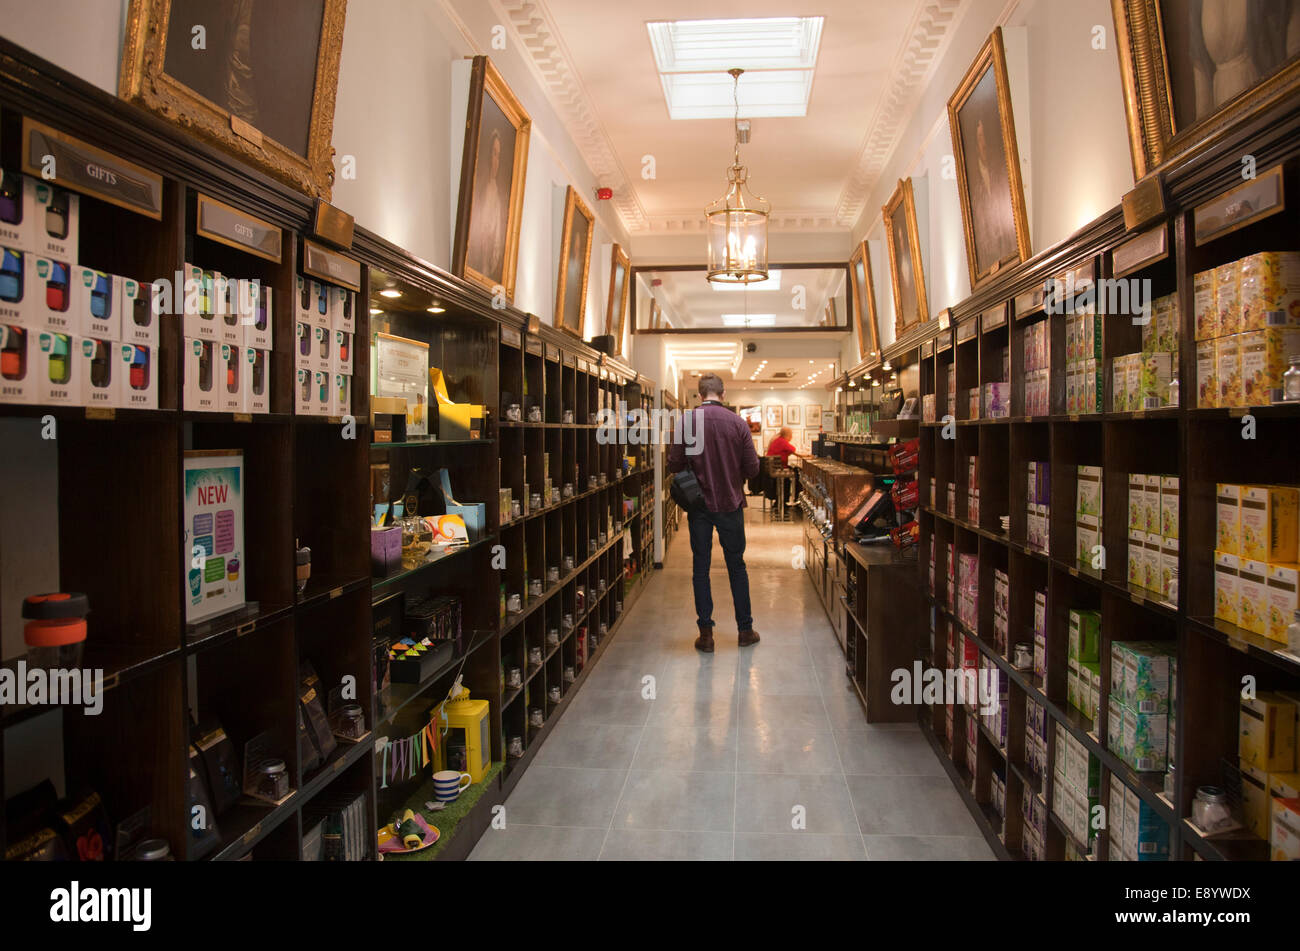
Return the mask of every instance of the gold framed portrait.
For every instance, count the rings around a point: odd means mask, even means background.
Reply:
[[[567,186],[555,309],[555,326],[581,338],[588,285],[591,246],[594,229],[594,215],[572,186]]]
[[[1121,71],[1129,139],[1135,179],[1141,179],[1176,158],[1208,146],[1228,127],[1300,88],[1300,10],[1286,0],[1253,0],[1249,2],[1188,2],[1184,0],[1111,0]]]
[[[472,62],[465,138],[462,154],[452,272],[494,293],[501,287],[507,300],[513,302],[516,280],[519,237],[532,120],[487,56],[475,56]]]
[[[1004,268],[1027,260],[1032,254],[1001,28],[997,27],[991,34],[947,104],[957,174],[971,285],[974,290]]]
[[[249,0],[129,0],[118,82],[118,96],[163,118],[193,136],[225,150],[304,193],[329,201],[334,180],[332,130],[347,0],[299,0],[293,3],[256,4]]]
[[[890,259],[891,280],[895,305],[895,339],[899,340],[911,328],[928,320],[928,309],[911,178],[900,180],[893,194],[882,210]]]
[[[621,355],[630,295],[630,259],[626,251],[616,242],[612,248],[609,290],[606,315],[605,334],[614,336],[614,355]]]
[[[880,348],[877,313],[868,243],[864,238],[855,250],[849,261],[852,308],[858,340],[859,359],[864,359],[879,352]]]

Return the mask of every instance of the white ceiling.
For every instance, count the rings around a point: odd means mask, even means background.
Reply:
[[[655,0],[650,4],[605,0],[498,0],[548,87],[550,96],[595,174],[615,191],[614,205],[630,232],[674,233],[701,229],[704,206],[723,193],[734,140],[730,119],[670,120],[645,23],[652,20],[823,15],[825,24],[806,118],[754,118],[751,144],[741,148],[753,191],[772,202],[774,230],[847,230],[854,225],[879,170],[963,0]],[[654,177],[644,177],[648,156],[653,157]]]
[[[796,332],[746,335],[742,333],[698,335],[665,338],[669,366],[684,375],[687,393],[693,391],[692,374],[715,372],[729,385],[733,383],[740,388],[798,387],[809,383],[808,377],[815,376],[808,389],[820,388],[838,373],[842,334],[812,335]],[[754,347],[754,353],[747,352],[750,345]]]

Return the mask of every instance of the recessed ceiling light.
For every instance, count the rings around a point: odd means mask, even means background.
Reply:
[[[445,312],[445,308],[436,304],[426,309],[430,314],[440,314]]]
[[[741,117],[806,116],[823,23],[822,16],[729,19],[661,21],[646,23],[671,119],[732,118],[735,108],[735,87],[726,74],[729,68],[745,69],[747,82],[738,91]]]
[[[390,299],[400,298],[402,295],[400,291],[392,288],[387,288],[379,292],[381,296]]]
[[[377,316],[382,314],[383,312],[381,309],[371,308],[369,312],[371,316]]]

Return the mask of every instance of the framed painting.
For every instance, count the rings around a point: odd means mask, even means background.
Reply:
[[[453,256],[453,273],[495,293],[501,288],[507,301],[513,301],[516,279],[519,237],[531,126],[531,120],[487,56],[475,56],[472,62],[465,137],[463,146]]]
[[[763,408],[764,410],[764,430],[778,430],[784,425],[783,406],[780,404],[765,404]]]
[[[822,425],[822,407],[817,404],[805,404],[804,409],[804,427],[809,433],[820,432]]]
[[[630,295],[630,283],[629,278],[630,260],[625,250],[615,242],[612,249],[610,278],[605,327],[605,334],[614,336],[614,355],[621,355]]]
[[[957,173],[971,286],[977,288],[1003,269],[1026,260],[1032,253],[1001,31],[1000,26],[990,35],[947,105]]]
[[[900,180],[889,201],[882,210],[891,267],[891,276],[895,308],[895,340],[899,339],[913,327],[929,319],[911,178]]]
[[[1134,173],[1138,180],[1176,158],[1209,145],[1234,122],[1253,114],[1300,88],[1300,8],[1288,0],[1111,0]]]
[[[304,193],[329,201],[334,179],[332,130],[347,0],[297,0],[293,3],[255,3],[250,0],[129,0],[118,83],[118,96],[155,114],[192,135],[229,152]]]
[[[594,216],[573,187],[568,185],[563,223],[555,312],[555,326],[582,338],[588,282],[591,244],[594,229]]]
[[[878,354],[880,348],[874,287],[867,241],[863,240],[855,250],[849,262],[852,309],[858,341],[859,360]]]
[[[800,427],[803,425],[802,420],[802,404],[789,404],[785,406],[784,421],[784,425],[792,427]]]

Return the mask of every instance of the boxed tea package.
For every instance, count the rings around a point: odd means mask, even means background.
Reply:
[[[1238,623],[1238,586],[1239,560],[1237,556],[1226,552],[1216,551],[1214,569],[1215,599],[1215,618],[1234,625]]]
[[[1260,252],[1240,259],[1239,288],[1243,330],[1255,330],[1269,325],[1271,317],[1282,317],[1289,325],[1300,326],[1300,252]]]

